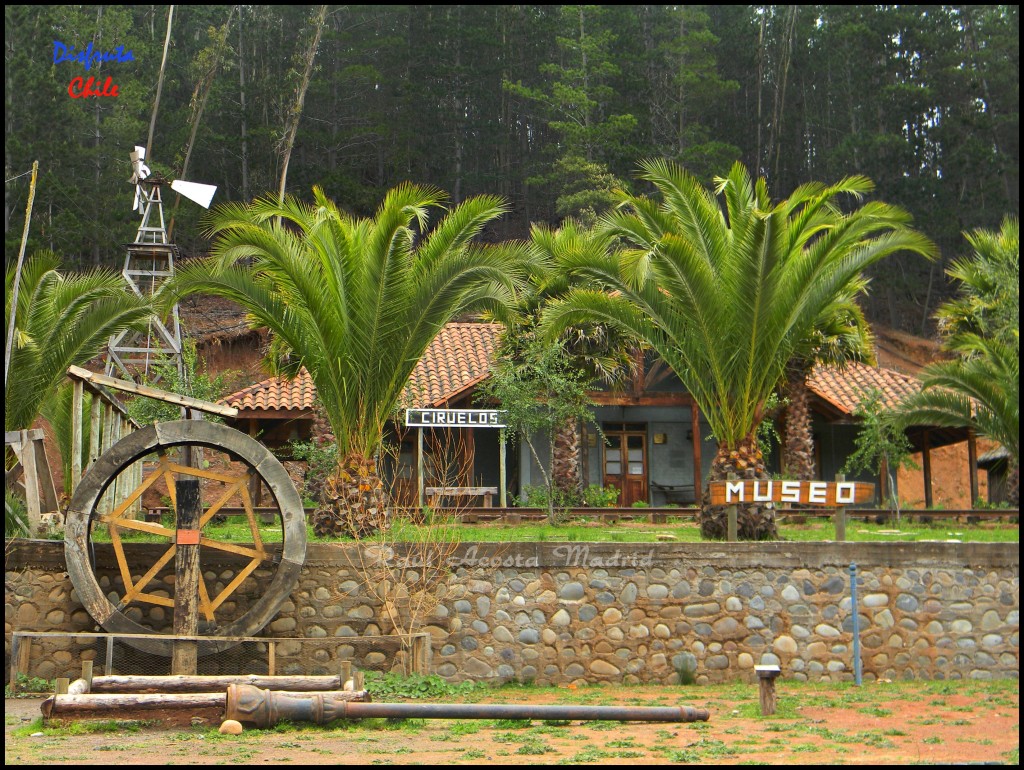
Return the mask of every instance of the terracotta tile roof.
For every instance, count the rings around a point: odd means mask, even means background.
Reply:
[[[439,406],[457,397],[486,378],[502,326],[494,324],[470,323],[448,323],[428,348],[413,373],[404,394],[404,400],[407,406]],[[315,387],[307,371],[302,370],[299,376],[290,382],[283,378],[272,377],[226,397],[220,402],[242,410],[261,410],[276,411],[312,409],[315,393]]]
[[[304,368],[293,381],[282,377],[272,377],[223,398],[219,402],[243,411],[299,411],[312,409],[316,390],[309,374]]]
[[[906,396],[921,390],[921,382],[915,378],[889,369],[858,364],[849,364],[844,369],[817,367],[808,379],[807,384],[811,392],[827,402],[842,414],[851,415],[856,411],[862,398],[872,389],[876,389],[882,393],[884,406],[888,408],[894,407]]]
[[[496,324],[470,323],[448,323],[428,348],[410,378],[404,397],[408,406],[439,406],[457,397],[489,376],[489,368],[495,352],[502,327]]]

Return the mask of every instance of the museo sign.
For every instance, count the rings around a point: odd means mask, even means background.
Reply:
[[[465,427],[488,428],[505,428],[504,412],[499,410],[451,409],[438,409],[420,408],[420,409],[406,409],[405,423],[407,427]]]
[[[851,505],[861,505],[874,502],[874,484],[861,482],[838,482],[778,480],[737,480],[709,482],[711,505],[730,505],[749,502],[798,503],[828,507],[841,507]]]

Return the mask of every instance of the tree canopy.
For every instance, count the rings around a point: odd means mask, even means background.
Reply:
[[[876,181],[878,198],[907,210],[945,256],[959,252],[962,231],[997,228],[1005,215],[1019,212],[1019,12],[1016,6],[896,6],[890,5],[720,6],[328,5],[300,115],[295,113],[319,19],[313,6],[177,6],[151,153],[153,170],[219,186],[217,201],[246,201],[278,188],[283,163],[282,144],[298,119],[286,180],[291,194],[320,185],[328,197],[359,216],[370,216],[388,190],[407,180],[449,190],[455,203],[479,194],[497,194],[509,201],[509,214],[489,228],[489,238],[526,238],[532,224],[602,214],[614,185],[630,186],[637,157],[665,157],[682,164],[706,184],[737,160],[777,190],[792,190],[811,180],[863,175]],[[69,266],[120,265],[123,245],[133,234],[127,152],[147,137],[167,26],[167,6],[7,6],[5,10],[5,178],[19,177],[37,158],[42,164],[29,252],[42,246],[67,256]],[[935,308],[957,289],[945,279],[945,261],[930,264],[899,255],[871,269],[878,288],[865,302],[869,317],[913,332],[931,328]],[[175,239],[188,257],[208,251],[196,207],[183,201],[176,212]],[[9,248],[20,234],[28,177],[9,182],[5,189],[5,235]],[[76,52],[125,50],[132,59],[95,62],[53,59],[55,41]],[[71,98],[73,78],[115,83],[118,97]]]

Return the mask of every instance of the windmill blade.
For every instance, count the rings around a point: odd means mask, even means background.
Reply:
[[[135,146],[134,151],[130,152],[130,157],[133,170],[133,175],[129,181],[136,184],[150,176],[151,172],[150,168],[142,161],[145,159],[145,148],[140,146]]]
[[[180,180],[176,180],[171,183],[172,189],[190,200],[205,208],[208,208],[217,189],[217,186],[190,182]]]

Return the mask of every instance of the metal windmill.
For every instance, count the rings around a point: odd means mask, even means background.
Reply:
[[[174,273],[174,262],[179,253],[177,246],[168,242],[162,202],[162,188],[168,187],[207,209],[216,190],[216,186],[177,180],[172,181],[152,172],[145,162],[146,149],[137,145],[130,155],[133,172],[129,182],[135,185],[133,209],[142,216],[134,242],[126,245],[127,251],[122,274],[130,289],[141,297],[152,297]],[[179,310],[176,303],[165,319],[153,314],[146,332],[122,332],[109,339],[105,368],[107,375],[118,375],[131,379],[148,374],[150,367],[158,360],[174,357],[180,372],[183,366]]]

